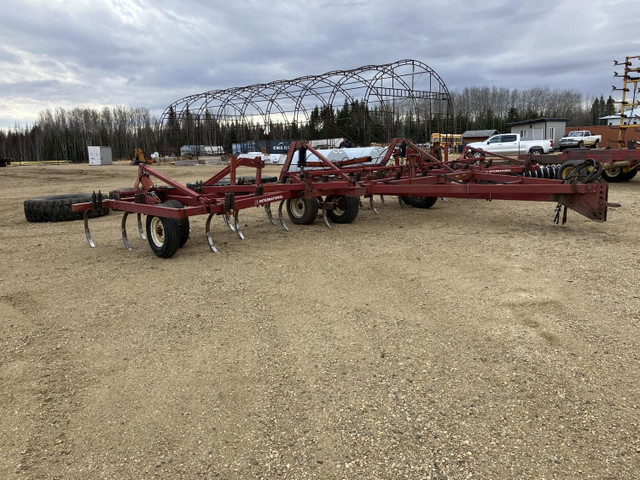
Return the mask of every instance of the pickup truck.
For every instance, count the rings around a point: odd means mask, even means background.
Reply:
[[[601,135],[592,135],[589,130],[578,130],[569,132],[566,136],[561,138],[559,142],[559,148],[561,151],[567,148],[578,148],[589,147],[598,148],[601,141]]]
[[[549,153],[553,151],[553,140],[521,140],[520,135],[515,133],[495,135],[482,142],[467,143],[467,147],[501,155],[509,155],[530,154],[537,155]],[[473,155],[478,155],[478,152],[474,152]]]

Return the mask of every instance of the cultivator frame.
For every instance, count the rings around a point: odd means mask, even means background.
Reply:
[[[540,168],[528,161],[501,157],[490,159],[481,151],[465,150],[460,157],[452,161],[441,161],[408,139],[394,138],[381,161],[377,162],[367,156],[333,163],[304,141],[293,142],[276,183],[262,182],[262,170],[266,164],[260,159],[232,158],[229,165],[207,180],[187,187],[145,164],[140,164],[133,188],[111,192],[110,198],[104,198],[101,192],[94,193],[91,202],[73,205],[73,211],[83,211],[85,234],[91,247],[95,247],[88,224],[89,212],[97,208],[108,208],[124,212],[121,224],[123,243],[127,249],[131,249],[126,227],[127,218],[130,213],[136,213],[139,232],[142,238],[147,238],[154,253],[161,257],[170,257],[187,241],[189,234],[189,218],[196,215],[208,215],[205,225],[206,238],[212,251],[218,253],[211,232],[211,221],[214,216],[221,216],[228,227],[244,240],[238,219],[239,212],[246,208],[263,207],[272,224],[277,225],[271,210],[271,204],[279,201],[278,220],[283,229],[289,230],[282,211],[286,202],[290,221],[299,224],[310,224],[320,215],[329,229],[332,221],[336,223],[350,223],[356,217],[362,197],[368,198],[371,209],[378,214],[374,198],[379,195],[383,204],[385,195],[397,196],[401,206],[411,205],[421,208],[430,208],[438,197],[450,197],[495,200],[547,201],[556,203],[555,223],[566,222],[567,207],[595,221],[606,221],[608,185],[597,181],[585,183],[576,176],[562,180],[525,175]],[[255,182],[249,183],[237,174],[238,167],[255,168]],[[147,216],[146,235],[142,223],[142,214]],[[219,183],[228,177],[228,183]],[[154,180],[164,183],[158,186]]]

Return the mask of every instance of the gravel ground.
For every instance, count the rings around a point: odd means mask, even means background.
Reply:
[[[193,217],[190,242],[169,260],[158,259],[129,223],[133,251],[125,251],[120,236],[120,213],[91,221],[96,249],[87,247],[81,222],[27,223],[22,201],[35,196],[122,188],[133,184],[137,169],[121,164],[101,167],[83,165],[15,166],[0,169],[0,213],[2,274],[0,278],[0,392],[0,479],[256,478],[325,479],[634,479],[640,470],[640,308],[638,240],[640,236],[640,178],[610,187],[609,201],[622,203],[601,225],[570,211],[566,226],[553,225],[554,204],[451,199],[428,210],[401,209],[391,197],[379,216],[364,209],[352,225],[293,226],[289,234],[272,225],[259,208],[241,212],[245,242],[215,220],[213,231],[221,255],[210,253],[204,233],[204,217]],[[161,165],[158,169],[184,182],[208,178],[214,168]]]

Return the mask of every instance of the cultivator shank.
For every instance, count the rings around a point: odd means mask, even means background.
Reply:
[[[74,211],[85,211],[85,232],[90,245],[94,246],[88,224],[88,212],[96,207],[124,211],[121,227],[123,242],[127,249],[132,249],[127,234],[126,223],[129,213],[136,213],[139,235],[148,240],[153,251],[160,257],[170,257],[187,241],[189,234],[189,218],[198,215],[207,215],[205,230],[207,241],[212,251],[218,253],[211,231],[212,217],[220,215],[228,228],[244,239],[240,226],[239,212],[246,208],[263,207],[271,223],[290,230],[284,218],[284,208],[293,224],[311,224],[320,215],[328,228],[333,223],[351,223],[356,217],[364,196],[373,212],[378,213],[374,197],[378,195],[385,206],[384,196],[397,196],[402,207],[430,208],[439,197],[449,197],[494,200],[511,200],[556,202],[558,212],[564,207],[563,224],[566,219],[566,208],[572,209],[592,220],[605,221],[607,210],[607,184],[598,182],[562,181],[543,177],[552,175],[547,171],[532,175],[539,167],[525,161],[503,157],[501,162],[486,157],[482,151],[464,151],[461,157],[452,161],[443,161],[433,156],[409,140],[399,138],[392,141],[383,158],[361,157],[332,162],[305,142],[293,142],[277,181],[262,176],[264,162],[259,159],[232,158],[229,165],[206,181],[183,185],[141,162],[133,188],[112,192],[109,199],[95,193],[91,202],[74,205]],[[255,178],[239,177],[236,172],[239,167],[255,168]],[[278,222],[273,216],[271,204],[278,202]],[[146,215],[146,235],[142,223],[142,215]]]

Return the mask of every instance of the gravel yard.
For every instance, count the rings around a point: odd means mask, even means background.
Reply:
[[[11,166],[0,169],[0,260],[0,393],[0,478],[13,479],[257,479],[261,478],[320,479],[635,479],[640,469],[640,178],[610,186],[609,201],[621,203],[605,223],[594,223],[570,210],[567,225],[554,225],[554,204],[451,199],[428,210],[401,209],[393,196],[379,213],[362,209],[354,223],[327,229],[320,220],[310,226],[290,225],[291,233],[271,225],[261,208],[241,211],[244,242],[215,218],[212,230],[221,254],[211,254],[204,233],[205,216],[191,218],[191,239],[172,259],[157,259],[129,219],[130,252],[122,246],[119,212],[90,221],[97,249],[88,248],[81,222],[29,223],[24,219],[23,200],[38,196],[122,188],[133,184],[137,168],[118,164],[99,167],[84,165]],[[159,165],[158,170],[184,182],[209,178],[214,167]]]

